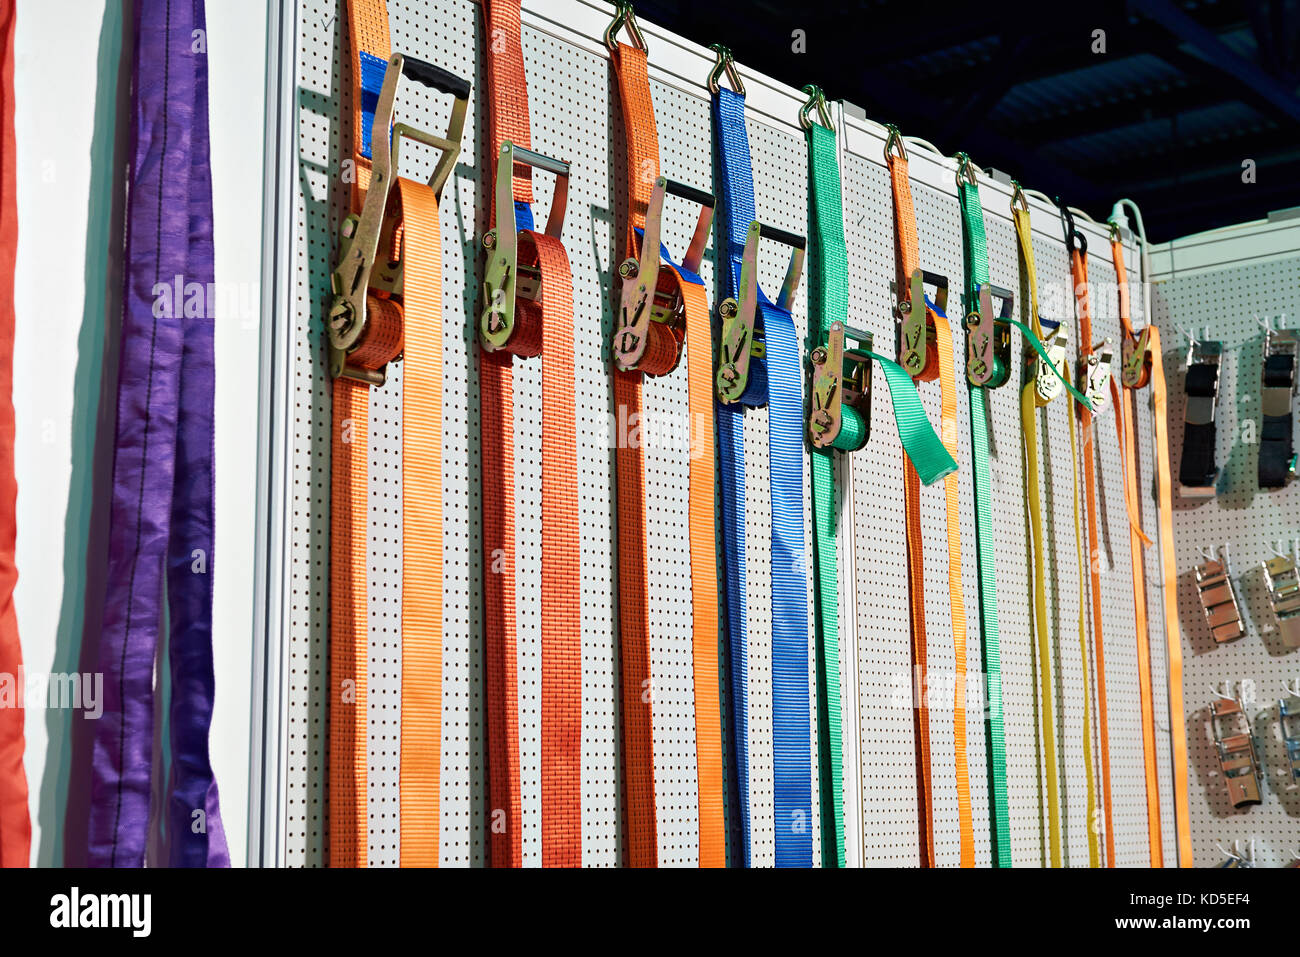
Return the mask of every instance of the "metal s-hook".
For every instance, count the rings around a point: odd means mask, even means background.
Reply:
[[[887,162],[894,148],[897,147],[897,154],[899,158],[905,161],[907,160],[907,154],[903,139],[898,127],[892,124],[886,124],[887,136],[884,149]]]
[[[1012,189],[1011,206],[1014,211],[1017,207],[1028,214],[1029,208],[1026,195],[1020,184],[1017,180],[1011,180]]]
[[[626,0],[614,0],[615,13],[613,19],[605,31],[604,40],[607,47],[611,52],[615,52],[619,44],[617,36],[621,28],[625,26],[632,41],[633,47],[643,52],[647,51],[647,45],[636,21],[632,4]]]
[[[715,52],[716,58],[715,63],[708,77],[707,86],[711,94],[717,95],[720,88],[720,80],[725,73],[734,93],[739,96],[744,96],[746,91],[742,80],[735,66],[732,53],[729,48],[719,43],[710,44],[709,49]]]
[[[967,153],[963,151],[956,154],[958,165],[956,176],[957,182],[959,186],[965,181],[971,185],[978,187],[978,183],[975,172],[975,167]]]
[[[823,91],[819,87],[813,84],[809,84],[802,87],[802,92],[808,94],[808,98],[800,110],[799,119],[801,126],[806,130],[811,128],[813,122],[810,115],[814,107],[817,109],[819,121],[828,129],[834,129]]]

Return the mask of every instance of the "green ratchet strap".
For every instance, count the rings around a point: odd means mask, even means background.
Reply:
[[[987,386],[973,384],[968,377],[976,518],[980,620],[987,693],[986,746],[989,764],[991,835],[994,867],[1012,867],[1007,791],[1000,648],[991,503],[992,498],[987,420]],[[961,153],[958,182],[962,214],[966,287],[966,323],[969,336],[974,323],[979,321],[980,291],[990,283],[983,211],[967,155]],[[993,371],[989,385],[1005,383],[1010,370],[1000,366]],[[994,359],[1003,367],[1006,361]]]
[[[813,385],[809,392],[809,425],[814,531],[819,773],[823,866],[845,866],[843,810],[838,601],[837,538],[838,504],[832,448],[847,452],[863,448],[869,436],[870,360],[878,361],[886,376],[901,442],[924,484],[931,485],[958,468],[931,425],[910,375],[901,366],[871,350],[872,336],[848,327],[848,275],[836,141],[824,95],[817,87],[807,86],[809,98],[799,115],[808,137],[810,181],[809,224],[810,259],[808,349],[813,362]],[[817,390],[829,357],[832,388]],[[850,350],[841,349],[845,335],[859,343]],[[819,121],[809,118],[815,108]],[[833,340],[841,344],[839,351],[832,347]]]

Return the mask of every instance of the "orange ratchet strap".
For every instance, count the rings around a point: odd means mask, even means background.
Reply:
[[[567,201],[569,164],[533,153],[522,50],[520,0],[484,0],[491,155],[487,161],[496,172],[491,229],[484,238],[486,257],[483,313],[479,324],[481,416],[483,459],[483,549],[490,815],[490,853],[493,866],[521,866],[522,846],[516,621],[512,379],[512,357],[542,356],[541,677],[541,810],[543,866],[581,866],[581,771],[582,679],[573,297],[570,263],[560,238]],[[531,166],[549,170],[557,176],[546,232],[533,229]]]
[[[1102,601],[1096,479],[1094,465],[1094,410],[1100,411],[1107,398],[1108,380],[1111,380],[1112,344],[1109,339],[1093,347],[1086,253],[1086,244],[1078,249],[1070,239],[1070,258],[1080,330],[1079,341],[1079,365],[1086,377],[1084,392],[1092,403],[1092,409],[1081,403],[1076,406],[1079,415],[1085,487],[1085,500],[1090,577],[1093,642],[1095,657],[1104,823],[1105,861],[1107,867],[1115,867],[1114,831],[1113,826],[1104,645],[1102,629]]]
[[[1166,637],[1172,763],[1178,864],[1182,867],[1193,867],[1188,788],[1188,762],[1183,691],[1183,654],[1177,602],[1178,584],[1172,525],[1172,485],[1167,433],[1167,392],[1162,362],[1159,330],[1149,322],[1139,336],[1132,330],[1129,291],[1121,239],[1117,228],[1111,224],[1111,246],[1119,290],[1120,316],[1125,338],[1124,375],[1126,388],[1140,388],[1149,380],[1152,387],[1154,434],[1163,609]],[[1154,805],[1157,823],[1152,855],[1152,866],[1163,866],[1163,850],[1159,838],[1158,805]],[[1154,750],[1147,755],[1148,791],[1148,815],[1153,809],[1151,786],[1154,769]],[[1129,426],[1130,442],[1135,442]]]
[[[470,84],[432,65],[390,51],[386,4],[380,0],[350,0],[348,7],[353,80],[355,181],[350,214],[343,223],[339,265],[332,278],[334,297],[328,323],[330,373],[333,378],[330,659],[329,865],[366,866],[368,833],[367,626],[367,486],[369,390],[385,383],[387,363],[402,357],[402,660],[400,757],[400,861],[403,866],[438,865],[441,706],[442,556],[441,460],[441,247],[438,196],[458,154]],[[447,137],[436,137],[398,123],[389,132],[402,76],[456,97]],[[395,177],[402,139],[413,138],[442,152],[429,184]]]
[[[1147,808],[1150,867],[1163,867],[1153,696],[1145,586],[1144,548],[1153,544],[1142,529],[1138,504],[1137,452],[1135,434],[1135,413],[1129,394],[1147,385],[1151,376],[1152,357],[1149,350],[1150,326],[1139,335],[1135,334],[1130,321],[1129,293],[1121,246],[1117,236],[1112,238],[1112,255],[1117,279],[1119,310],[1123,337],[1122,392],[1112,378],[1111,389],[1117,416],[1116,422],[1123,459],[1124,493],[1129,519],[1141,717]]]
[[[698,781],[700,866],[725,866],[725,841],[721,717],[718,683],[718,630],[711,318],[705,290],[697,275],[712,219],[713,197],[660,176],[658,138],[648,77],[646,45],[629,3],[620,2],[604,37],[618,84],[626,144],[627,208],[626,256],[614,285],[619,299],[613,344],[613,388],[618,421],[632,424],[642,419],[642,377],[667,375],[677,367],[685,343],[690,424],[689,495],[694,695]],[[620,434],[617,443],[618,564],[624,773],[629,864],[640,867],[658,866],[652,721],[653,697],[649,639],[645,470],[642,443]],[[695,233],[680,268],[659,254],[660,215],[667,192],[693,200],[703,207]],[[632,44],[616,40],[625,25]]]
[[[944,313],[946,288],[940,286],[935,309],[924,298],[924,274],[919,265],[919,243],[905,146],[897,128],[889,125],[885,149],[891,180],[895,222],[897,317],[900,321],[899,362],[918,382],[939,379],[941,392],[941,439],[950,456],[957,457],[957,415],[954,353],[949,324]],[[935,867],[935,852],[929,720],[927,647],[925,626],[924,559],[920,506],[921,482],[913,464],[904,456],[904,480],[914,695],[914,732],[916,737],[921,866]],[[958,479],[955,471],[944,478],[948,549],[949,596],[957,672],[954,699],[954,738],[961,867],[974,867],[973,820],[966,749],[965,672],[967,626],[961,580],[960,526],[958,516]],[[919,305],[924,315],[914,315]]]

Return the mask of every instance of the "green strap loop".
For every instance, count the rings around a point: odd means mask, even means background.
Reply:
[[[976,517],[979,594],[983,665],[986,677],[988,709],[986,743],[990,782],[991,841],[995,867],[1012,867],[1007,784],[1001,670],[1000,638],[997,605],[994,545],[992,522],[992,496],[987,427],[987,389],[970,386],[970,412]],[[977,308],[979,286],[989,283],[986,241],[982,210],[977,185],[961,181],[959,188],[962,210],[967,309]]]

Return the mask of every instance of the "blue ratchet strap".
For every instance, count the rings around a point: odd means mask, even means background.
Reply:
[[[811,867],[812,846],[808,607],[804,539],[802,360],[791,314],[758,292],[755,336],[766,338],[766,360],[751,358],[747,390],[736,405],[718,405],[718,436],[722,494],[728,643],[731,663],[732,717],[746,866],[751,858],[748,741],[748,659],[745,582],[745,488],[743,438],[743,407],[769,403],[770,486],[772,521],[772,656],[775,846],[776,866]],[[744,122],[744,96],[721,86],[713,97],[713,108],[720,221],[725,232],[728,269],[720,270],[725,295],[739,296],[741,267],[747,231],[755,216],[751,160]]]
[[[371,146],[371,137],[375,111],[387,68],[388,62],[386,58],[381,58],[364,51],[358,51],[361,79],[361,110],[362,114],[361,155],[368,159],[372,159]]]

